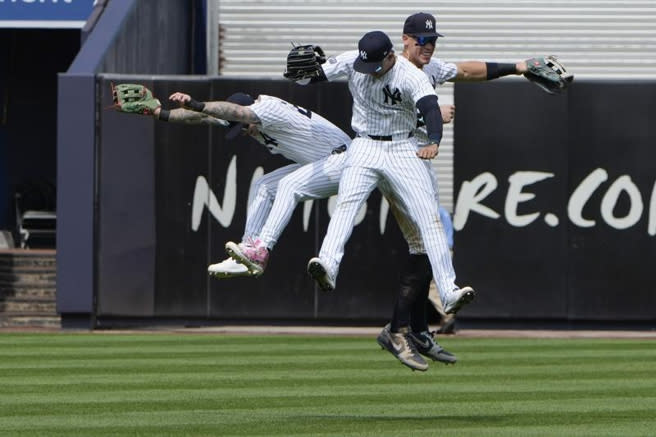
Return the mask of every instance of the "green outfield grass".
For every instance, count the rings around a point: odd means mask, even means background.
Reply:
[[[653,340],[505,339],[442,338],[441,343],[461,360],[454,366],[433,363],[427,372],[412,372],[378,347],[374,338],[354,337],[270,336],[74,333],[33,334],[1,333],[0,338],[0,436],[290,436],[656,436],[656,344]]]

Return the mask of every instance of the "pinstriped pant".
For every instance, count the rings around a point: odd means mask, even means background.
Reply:
[[[345,167],[341,177],[336,207],[331,218],[319,255],[326,264],[331,274],[336,278],[346,242],[350,238],[358,211],[373,189],[381,183],[391,190],[402,211],[406,211],[410,223],[406,226],[418,228],[424,246],[431,263],[434,278],[443,301],[448,293],[455,289],[455,274],[446,237],[441,224],[436,193],[436,184],[430,162],[416,157],[417,144],[414,138],[398,141],[378,141],[365,138],[355,138],[350,146]]]
[[[259,238],[269,249],[273,248],[290,220],[296,206],[300,202],[312,199],[325,199],[338,193],[339,181],[346,164],[346,152],[335,155],[330,155],[318,161],[298,167],[294,171],[287,173],[281,178],[270,176],[273,172],[262,177],[268,181],[263,185],[269,188],[263,191],[267,193],[266,199],[275,193],[275,199],[260,233],[252,233],[247,236]],[[418,229],[414,222],[408,218],[408,214],[387,180],[381,180],[378,187],[389,203],[392,212],[408,244],[410,253],[415,254],[425,254],[424,246]],[[259,219],[249,219],[253,223],[258,222],[265,211],[253,212],[252,216]],[[437,187],[437,179],[432,171],[433,186]],[[265,202],[258,203],[262,206]]]
[[[284,166],[266,174],[257,179],[251,186],[249,194],[245,230],[241,241],[246,241],[250,238],[254,238],[258,236],[269,216],[276,197],[279,183],[283,178],[302,167],[301,164],[294,163]]]

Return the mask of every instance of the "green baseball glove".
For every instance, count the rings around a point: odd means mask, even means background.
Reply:
[[[567,88],[574,78],[573,74],[567,72],[563,64],[557,60],[555,56],[544,56],[546,57],[533,58],[526,60],[528,70],[524,75],[527,79],[538,86],[546,92],[550,94],[560,93]]]
[[[115,109],[122,112],[152,115],[155,110],[161,106],[160,101],[152,96],[152,92],[145,86],[138,84],[121,84],[114,86],[112,83],[112,95]]]

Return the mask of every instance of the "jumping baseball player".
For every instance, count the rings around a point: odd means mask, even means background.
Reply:
[[[318,114],[273,96],[261,95],[255,100],[246,93],[235,93],[225,101],[200,102],[192,99],[190,95],[180,92],[174,93],[168,98],[184,107],[171,110],[162,109],[160,101],[144,86],[135,84],[122,84],[113,88],[115,108],[123,112],[151,115],[163,121],[193,124],[209,124],[228,128],[225,138],[229,140],[240,134],[249,135],[265,147],[273,154],[280,154],[294,163],[279,168],[257,179],[252,186],[249,194],[246,223],[242,243],[252,248],[254,237],[260,234],[262,227],[269,215],[281,180],[310,163],[314,172],[322,174],[331,186],[337,184],[343,165],[343,153],[351,142],[350,137],[336,126]],[[244,265],[229,257],[225,261],[208,266],[208,274],[219,277],[229,277],[258,275],[264,267],[265,259],[260,270],[250,270]],[[323,189],[315,184],[311,193],[314,198],[324,198]]]
[[[335,288],[337,274],[345,244],[351,234],[357,212],[372,190],[382,181],[388,184],[415,226],[419,229],[422,241],[430,258],[434,276],[438,281],[442,300],[448,313],[454,313],[474,298],[474,290],[470,287],[459,288],[455,284],[455,277],[447,243],[440,225],[436,194],[429,160],[436,155],[442,133],[442,121],[434,89],[424,74],[405,58],[395,56],[390,39],[382,31],[368,32],[359,42],[358,51],[347,52],[329,59],[314,80],[331,79],[346,76],[353,101],[352,129],[359,135],[353,140],[339,187],[338,200],[318,257],[309,261],[307,270],[323,290],[329,291]],[[426,370],[428,366],[409,339],[409,329],[405,325],[396,332],[388,331],[386,347],[403,363],[416,370]],[[431,145],[418,149],[414,133],[417,122],[416,109],[423,115]],[[408,321],[410,306],[403,308]],[[289,67],[287,77],[291,75]]]
[[[433,57],[438,37],[444,37],[437,30],[435,16],[425,13],[416,13],[406,18],[402,34],[403,49],[402,56],[424,72],[435,88],[447,81],[485,81],[512,74],[519,75],[526,73],[527,69],[526,62],[522,61],[513,64],[476,61],[471,61],[456,63],[446,63]],[[410,337],[418,348],[419,352],[427,356],[432,356],[431,351],[439,350],[433,344],[434,338],[429,331],[425,303],[427,298],[433,304],[443,320],[454,317],[444,313],[443,306],[438,296],[429,296],[429,289],[423,284],[431,284],[432,274],[428,257],[421,247],[412,251],[402,271],[402,281],[396,305],[403,307],[409,300],[413,302],[409,321],[395,316],[404,312],[396,309],[392,321],[383,329],[395,332],[402,326],[409,323],[411,330]],[[420,119],[419,127],[415,133],[420,144],[429,142],[426,131]],[[384,343],[387,333],[382,331],[378,341]],[[411,294],[415,290],[420,294],[416,297]],[[436,174],[433,180],[437,188]],[[440,202],[436,197],[435,202]]]
[[[225,137],[231,140],[241,132],[250,135],[274,154],[280,154],[294,162],[264,175],[254,183],[249,194],[246,224],[241,245],[249,247],[257,247],[256,239],[269,215],[281,181],[287,176],[309,164],[314,172],[320,172],[332,183],[340,178],[343,157],[339,155],[345,151],[351,140],[346,133],[318,114],[275,97],[265,95],[261,95],[255,100],[245,93],[237,93],[230,97],[227,102],[198,102],[186,94],[178,92],[173,94],[169,99],[193,110],[215,118],[231,121],[231,127]],[[210,265],[207,270],[212,276],[225,277],[259,275],[265,267],[269,252],[262,250],[255,250],[259,270],[251,269],[230,257],[219,263]],[[314,185],[311,198],[324,198],[322,187]]]

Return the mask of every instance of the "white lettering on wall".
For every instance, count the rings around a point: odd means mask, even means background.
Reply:
[[[530,210],[531,202],[537,195],[530,190],[530,186],[555,177],[554,173],[526,170],[513,173],[508,178],[509,184],[504,203],[503,216],[485,204],[485,199],[499,187],[496,176],[490,172],[484,172],[462,183],[457,199],[453,220],[454,229],[458,231],[464,229],[471,214],[477,214],[493,220],[504,218],[512,227],[525,227],[532,224],[541,216],[549,227],[559,226],[560,218],[550,211],[535,211],[520,215],[518,212],[520,204],[525,204],[524,209]],[[604,223],[615,229],[622,230],[634,227],[641,219],[645,210],[642,194],[629,175],[621,175],[611,183],[603,195],[599,207],[600,215]],[[193,197],[191,226],[193,231],[198,231],[206,206],[213,217],[224,227],[229,227],[233,221],[237,200],[237,157],[233,156],[227,170],[222,204],[220,204],[204,176],[197,176]],[[573,225],[583,228],[589,228],[597,225],[596,221],[583,216],[583,212],[593,196],[609,178],[606,169],[597,168],[584,178],[574,190],[567,201],[567,217]],[[647,211],[647,233],[651,236],[656,235],[656,181],[653,186]],[[381,235],[385,233],[390,207],[386,199],[381,197],[379,213],[379,230]],[[303,201],[302,226],[304,232],[308,232],[313,206],[313,200]],[[628,212],[622,216],[615,216],[615,209],[621,196],[627,196],[629,201]],[[364,203],[356,216],[355,225],[362,223],[366,216],[368,203]],[[337,196],[330,196],[327,205],[327,214],[332,217],[336,204]],[[251,187],[264,172],[262,167],[257,167],[251,178]]]
[[[643,216],[645,209],[642,195],[638,187],[628,175],[621,175],[610,185],[603,195],[599,210],[604,223],[615,229],[622,230],[635,226]],[[506,194],[504,212],[506,221],[512,226],[521,227],[531,224],[542,214],[547,225],[554,227],[559,224],[559,219],[554,213],[538,211],[520,216],[517,213],[517,205],[522,202],[528,202],[536,197],[534,193],[526,192],[525,187],[556,176],[552,173],[529,171],[517,171],[509,177],[509,188]],[[485,172],[476,176],[470,181],[463,182],[458,196],[454,218],[454,230],[463,230],[471,213],[476,213],[495,220],[501,217],[497,212],[482,203],[498,186],[497,179],[492,173]],[[589,228],[597,225],[596,221],[583,216],[583,211],[595,192],[609,179],[606,169],[597,168],[584,178],[574,190],[567,203],[567,213],[569,221],[578,227]],[[647,233],[651,236],[656,235],[656,181],[652,189],[648,212],[648,220]],[[628,196],[629,209],[626,215],[619,217],[614,214],[619,198],[624,195]]]
[[[462,184],[456,205],[453,221],[454,229],[457,230],[464,228],[470,213],[475,212],[489,218],[496,219],[500,217],[498,213],[481,203],[485,198],[497,188],[498,184],[496,177],[492,173],[486,172],[477,176],[471,181],[466,181]]]
[[[588,200],[600,185],[608,179],[608,173],[603,169],[595,169],[591,174],[586,177],[574,191],[569,200],[567,209],[570,220],[577,226],[585,228],[594,226],[596,223],[595,221],[586,219],[582,216],[582,212]]]
[[[652,191],[649,210],[652,212],[649,217],[648,228],[648,235],[652,236],[656,235],[656,183],[655,181]]]
[[[640,219],[644,208],[641,196],[637,186],[631,180],[630,176],[624,175],[616,180],[610,187],[604,196],[601,205],[601,215],[608,224],[617,229],[626,229],[636,224]],[[618,199],[622,192],[628,193],[630,200],[630,209],[626,216],[622,218],[615,217],[613,210],[617,203]]]
[[[504,213],[509,224],[518,227],[527,226],[540,216],[539,212],[528,214],[520,217],[517,213],[517,207],[520,202],[524,202],[535,198],[535,194],[523,192],[522,190],[524,186],[529,185],[554,176],[553,173],[536,172],[526,171],[521,171],[515,173],[509,177],[510,184],[505,203]]]
[[[223,205],[219,204],[218,200],[213,192],[210,188],[205,177],[201,175],[197,177],[193,195],[192,208],[192,215],[191,226],[193,231],[197,231],[200,225],[203,216],[204,208],[207,206],[212,216],[224,227],[228,227],[232,221],[235,211],[236,203],[237,173],[236,156],[233,156],[228,168],[226,175],[226,181],[223,199]]]

